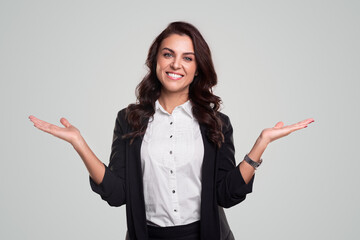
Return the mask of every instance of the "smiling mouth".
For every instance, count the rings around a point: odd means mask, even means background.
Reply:
[[[183,76],[183,75],[167,72],[166,72],[167,76],[170,76],[168,77],[174,80],[177,80],[182,78]]]

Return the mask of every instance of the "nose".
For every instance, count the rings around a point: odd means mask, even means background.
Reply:
[[[181,59],[179,58],[173,58],[173,60],[171,64],[171,67],[174,69],[179,69],[181,66],[181,61],[180,63]]]

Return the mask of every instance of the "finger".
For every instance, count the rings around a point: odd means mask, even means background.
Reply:
[[[299,125],[298,123],[299,130],[300,129],[304,128],[309,127],[307,126],[313,122],[315,121],[312,119],[308,120],[306,120],[302,121]]]
[[[70,127],[71,125],[66,118],[61,118],[60,121],[62,124],[63,125],[66,127]]]
[[[29,118],[34,124],[35,125],[43,126],[47,124],[48,123],[33,116],[30,116]]]
[[[34,122],[34,121],[38,120],[35,116],[31,115],[28,117],[30,121]]]
[[[307,127],[310,123],[314,122],[314,119],[310,118],[311,119],[307,119],[292,125],[287,126],[289,127],[291,132],[295,132],[294,131],[302,129]]]
[[[298,126],[293,126],[289,129],[291,129],[291,132],[293,132],[307,127],[307,125],[296,125]]]
[[[51,133],[51,124],[41,120],[34,122],[34,126],[43,131],[48,132],[46,133]]]
[[[280,121],[281,122],[279,122],[273,127],[276,128],[280,128],[284,126],[284,123]]]
[[[313,118],[312,118],[308,118],[310,119],[306,119],[297,123],[290,125],[287,127],[294,128],[300,129],[305,127],[309,124],[315,121],[314,120]]]
[[[311,123],[315,121],[314,120],[313,118],[309,118],[307,119],[306,119],[297,123],[299,125],[304,125],[305,124],[306,125]]]
[[[33,116],[30,116],[29,119],[33,122],[35,127],[43,131],[51,134],[59,128],[58,126],[51,124],[45,121],[39,119]]]

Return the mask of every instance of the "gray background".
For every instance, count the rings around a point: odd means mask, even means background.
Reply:
[[[82,162],[70,145],[34,128],[27,118],[31,114],[55,124],[63,116],[80,129],[88,143],[101,160],[108,164],[113,129],[117,111],[135,101],[134,89],[146,72],[144,64],[148,49],[152,41],[169,22],[177,20],[189,21],[199,28],[211,47],[220,82],[214,92],[223,98],[223,110],[232,120],[238,163],[250,149],[263,128],[271,127],[281,119],[286,125],[312,116],[316,121],[307,128],[271,144],[263,156],[264,162],[257,174],[253,192],[246,201],[226,211],[231,227],[237,239],[358,239],[360,235],[359,180],[359,120],[360,6],[360,1],[285,1],[184,1],[60,1],[12,1],[0,1],[0,35],[1,123],[0,202],[0,239],[123,239],[126,231],[125,207],[112,208],[90,189],[87,172]]]

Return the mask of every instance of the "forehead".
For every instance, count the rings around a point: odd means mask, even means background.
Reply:
[[[194,52],[193,42],[192,41],[190,37],[186,35],[172,34],[171,35],[164,39],[161,44],[159,50],[161,50],[164,48],[169,48],[174,51],[177,52]]]

